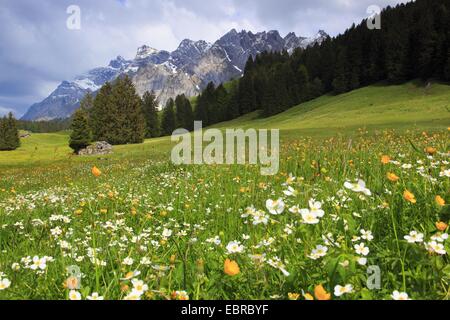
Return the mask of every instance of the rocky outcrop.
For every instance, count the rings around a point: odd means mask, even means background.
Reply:
[[[104,155],[111,154],[112,152],[113,147],[109,143],[102,141],[100,142],[96,142],[86,148],[79,151],[77,155],[83,156],[100,155]]]

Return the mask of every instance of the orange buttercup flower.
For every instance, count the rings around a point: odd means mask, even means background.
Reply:
[[[435,200],[438,205],[441,206],[445,206],[446,202],[445,201],[442,197],[438,195],[439,196],[436,196]]]
[[[425,152],[429,154],[429,155],[433,155],[436,154],[437,150],[436,148],[431,147],[427,147],[425,150]]]
[[[315,287],[314,294],[317,300],[331,300],[331,295],[328,293],[327,292],[322,285],[319,285]]]
[[[447,230],[448,226],[448,224],[445,224],[447,223],[440,221],[442,222],[438,222],[436,223],[436,227],[439,231],[443,232]]]
[[[389,156],[385,155],[383,155],[381,159],[381,163],[385,165],[389,164],[391,160],[391,158]]]
[[[392,182],[396,182],[400,180],[400,178],[396,175],[393,173],[388,173],[387,176],[388,180]]]
[[[405,191],[403,196],[405,200],[411,203],[415,204],[417,201],[414,194],[408,190]]]
[[[92,169],[92,173],[95,177],[99,177],[102,173],[95,165]]]
[[[226,259],[224,265],[224,273],[230,276],[235,276],[239,274],[240,273],[240,269],[238,264],[234,261],[229,260],[231,259]]]

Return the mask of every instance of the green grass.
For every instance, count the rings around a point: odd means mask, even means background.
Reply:
[[[78,266],[83,275],[79,292],[84,299],[96,291],[107,299],[124,299],[136,284],[124,278],[129,272],[138,271],[136,277],[149,286],[141,299],[171,299],[174,291],[185,290],[191,299],[288,299],[304,293],[314,294],[316,285],[322,285],[333,299],[390,299],[395,290],[405,292],[413,299],[450,299],[449,241],[437,230],[436,221],[449,222],[449,206],[437,204],[436,195],[450,202],[448,170],[450,88],[436,83],[428,90],[410,83],[394,87],[373,86],[335,97],[325,96],[268,119],[259,119],[255,113],[216,127],[223,128],[281,128],[282,142],[279,173],[274,176],[261,176],[259,166],[175,166],[168,160],[172,144],[168,138],[151,139],[140,145],[115,146],[112,156],[74,157],[67,146],[68,133],[36,134],[22,140],[22,148],[0,155],[0,299],[68,299],[70,291],[64,283],[68,277],[66,267]],[[324,215],[314,224],[306,224],[301,214],[289,212],[297,207],[308,208],[313,198],[321,202]],[[381,271],[381,290],[370,290],[367,286],[367,266],[378,266]],[[345,182],[363,179],[371,192],[367,195],[345,188]],[[280,215],[271,214],[265,203],[269,200],[283,199],[285,206]],[[225,273],[224,265],[227,258],[239,264],[240,273],[233,276]],[[404,237],[414,230],[423,234],[423,243],[409,243]],[[353,291],[340,297],[333,293],[337,285],[352,285]],[[366,265],[361,264],[362,254],[354,249],[360,242],[369,248]],[[319,244],[329,249],[323,256],[314,259],[310,256]],[[240,241],[244,252],[230,252],[226,246],[233,241]],[[46,262],[41,269],[34,269],[32,259],[36,256]],[[253,224],[259,214],[267,217],[267,224]],[[406,189],[415,195],[415,203],[405,200]],[[90,172],[94,165],[103,172],[97,178]],[[389,155],[393,161],[382,165],[381,155]],[[387,179],[387,173],[394,173],[399,179],[396,183]],[[371,231],[373,238],[362,238],[362,230]],[[423,151],[427,147],[434,147],[437,151],[431,155]],[[425,243],[429,243],[440,252],[426,249]]]

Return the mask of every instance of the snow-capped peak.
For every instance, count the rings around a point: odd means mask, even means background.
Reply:
[[[144,46],[139,47],[137,51],[136,60],[144,59],[159,52],[160,51],[156,49],[146,45],[142,45]]]

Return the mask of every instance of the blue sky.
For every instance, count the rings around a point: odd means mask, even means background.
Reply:
[[[127,58],[134,58],[137,47],[146,44],[158,49],[174,50],[182,39],[205,40],[212,42],[233,28],[250,30],[254,32],[268,30],[278,30],[283,35],[293,31],[299,35],[312,36],[321,28],[333,36],[342,32],[354,22],[358,22],[367,16],[366,10],[371,4],[383,7],[409,1],[394,0],[194,0],[8,0],[1,0],[0,9],[0,115],[11,110],[19,117],[25,112],[30,105],[47,97],[62,80],[67,80],[94,67],[107,65],[110,60],[119,54]],[[70,5],[78,5],[81,10],[81,30],[69,30],[66,26],[66,21],[69,16],[66,11]]]

